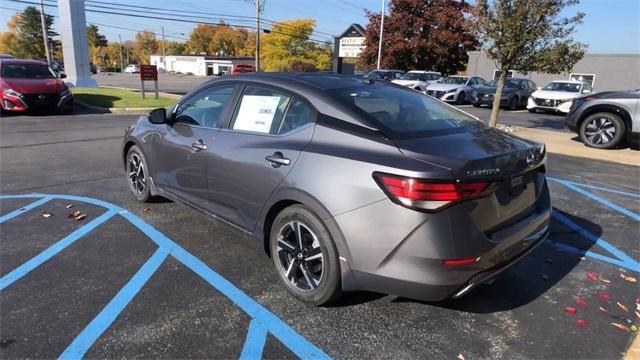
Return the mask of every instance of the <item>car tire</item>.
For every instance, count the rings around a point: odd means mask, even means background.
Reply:
[[[464,105],[465,103],[465,94],[464,92],[460,92],[456,98],[456,104],[459,105]]]
[[[474,108],[475,107],[477,108],[480,107],[480,104],[476,102],[472,104]]]
[[[508,106],[508,108],[510,111],[514,111],[518,109],[518,100],[517,96],[513,96],[515,97],[510,98]]]
[[[328,230],[320,218],[304,205],[293,205],[284,209],[276,216],[270,231],[270,253],[280,280],[289,293],[304,303],[317,306],[326,304],[342,295],[341,282],[341,275],[337,249]],[[298,234],[303,234],[299,239]]]
[[[125,162],[125,173],[127,177],[129,188],[133,196],[140,202],[149,202],[151,198],[151,184],[148,177],[148,167],[144,156],[138,146],[134,145],[128,150]]]
[[[603,149],[607,149],[612,148],[619,144],[624,137],[625,127],[624,123],[618,115],[607,112],[601,112],[590,115],[580,124],[579,133],[580,138],[586,146]]]
[[[533,109],[529,109],[527,110],[531,113],[537,113],[537,109],[535,108],[531,108]]]

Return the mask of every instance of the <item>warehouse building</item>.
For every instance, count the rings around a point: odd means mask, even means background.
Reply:
[[[510,71],[508,75],[516,77],[524,77],[533,81],[539,86],[543,86],[553,80],[560,80],[571,79],[589,81],[596,91],[640,89],[640,54],[586,54],[573,68],[570,72],[562,74],[553,74],[532,72],[526,75],[519,73],[517,69]],[[498,74],[494,61],[487,57],[485,53],[478,51],[469,52],[469,60],[466,73],[472,75],[477,75],[489,80],[496,78]]]
[[[187,74],[191,74],[199,76],[213,76],[230,74],[235,65],[246,64],[253,65],[255,61],[253,57],[207,56],[209,55],[178,55],[174,56],[150,55],[150,65],[156,65],[159,71]]]

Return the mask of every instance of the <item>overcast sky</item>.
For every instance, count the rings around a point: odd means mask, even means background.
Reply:
[[[580,5],[567,9],[566,14],[582,11],[587,14],[583,25],[578,28],[576,39],[589,44],[589,53],[640,53],[640,0],[582,0]],[[272,20],[306,17],[317,19],[316,38],[327,38],[328,34],[339,35],[350,23],[358,23],[366,27],[366,21],[363,8],[380,12],[381,0],[267,0],[263,17]],[[116,41],[119,33],[125,41],[133,38],[137,30],[147,29],[159,33],[163,26],[167,39],[176,40],[185,39],[195,24],[161,20],[144,19],[108,14],[89,13],[87,15],[87,22],[98,24],[102,33],[106,34],[110,41]],[[137,0],[128,3],[138,6],[145,6],[193,11],[227,15],[254,16],[256,11],[252,0]],[[14,12],[10,9],[22,9],[28,5],[7,0],[0,0],[0,31],[6,31],[6,23]],[[126,0],[98,0],[114,4],[126,4]],[[253,26],[252,21],[247,18],[246,22],[230,21],[233,23]],[[57,9],[48,7],[44,11],[57,16]]]

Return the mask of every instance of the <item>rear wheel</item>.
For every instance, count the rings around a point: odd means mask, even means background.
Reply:
[[[480,104],[476,102],[475,101],[472,105],[475,107],[480,107]]]
[[[151,197],[150,188],[148,178],[148,169],[145,158],[139,148],[134,145],[129,150],[127,154],[126,172],[128,180],[130,191],[138,201],[144,202],[148,202]]]
[[[624,135],[624,123],[620,117],[612,113],[604,112],[593,114],[587,117],[581,124],[579,131],[580,138],[587,146],[597,148],[607,149],[615,146],[620,143]]]
[[[537,112],[536,108],[532,108],[527,110],[531,113],[536,113]]]
[[[460,92],[456,98],[456,104],[459,105],[464,105],[465,101],[465,94],[464,92]]]
[[[331,236],[319,217],[304,205],[293,205],[280,212],[275,219],[270,232],[270,248],[273,262],[279,275],[280,280],[290,294],[302,301],[312,305],[320,305],[328,303],[341,295],[340,270],[337,250]]]

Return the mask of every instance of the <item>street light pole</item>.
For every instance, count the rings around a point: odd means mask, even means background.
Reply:
[[[122,35],[118,34],[119,41],[119,45],[120,63],[120,72],[123,73],[123,60],[122,43],[121,36]]]
[[[164,27],[161,27],[162,39],[162,57],[163,71],[166,71],[166,63],[165,46],[165,42]]]
[[[382,6],[381,17],[380,28],[379,45],[378,52],[377,67],[378,71],[380,69],[382,52],[383,32],[384,27],[385,7],[385,0],[382,0]]]
[[[256,10],[256,39],[255,66],[255,71],[258,72],[260,67],[260,58],[259,60],[260,54],[260,22],[259,18],[260,14],[260,0],[255,0]]]
[[[45,14],[44,9],[44,5],[43,0],[40,0],[40,9],[41,23],[43,35],[43,37],[47,63],[50,67],[52,62],[49,44],[47,30]]]

